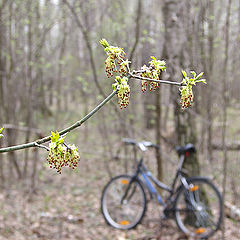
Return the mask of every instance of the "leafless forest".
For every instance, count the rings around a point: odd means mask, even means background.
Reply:
[[[172,220],[160,222],[161,208],[156,202],[150,203],[147,215],[142,223],[136,229],[127,232],[114,230],[105,223],[99,209],[102,188],[112,176],[132,171],[134,161],[130,148],[123,145],[121,140],[126,137],[138,140],[147,140],[161,145],[160,151],[148,151],[146,164],[158,178],[170,184],[178,159],[173,146],[194,143],[198,152],[184,163],[189,175],[210,176],[223,194],[225,203],[225,219],[222,229],[211,239],[240,239],[240,105],[240,12],[240,0],[130,0],[0,0],[0,128],[4,127],[4,137],[0,139],[0,148],[31,142],[48,135],[52,131],[61,130],[79,120],[111,93],[114,79],[106,77],[104,62],[106,58],[104,50],[99,43],[99,39],[106,38],[110,44],[124,48],[133,69],[139,69],[150,61],[151,55],[166,61],[166,71],[161,78],[169,81],[182,82],[181,70],[203,72],[207,82],[194,88],[194,105],[182,112],[178,87],[162,83],[159,89],[142,93],[140,81],[130,81],[131,93],[129,107],[120,110],[116,96],[98,112],[81,126],[67,135],[66,142],[78,146],[81,160],[76,170],[64,169],[61,175],[49,167],[46,161],[48,153],[44,149],[32,148],[0,154],[0,239],[92,239],[112,239],[116,240],[139,239],[184,239]]]

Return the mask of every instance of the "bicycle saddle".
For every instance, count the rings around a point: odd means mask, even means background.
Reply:
[[[149,141],[144,141],[138,142],[133,139],[127,138],[123,138],[122,140],[125,144],[130,145],[138,145],[136,146],[140,147],[141,150],[146,151],[146,148],[149,147],[153,147],[159,149],[160,149],[160,146]]]
[[[186,152],[192,153],[196,152],[196,149],[194,145],[190,143],[186,144],[188,145],[182,146],[176,146],[175,149],[179,156],[180,155],[186,154]]]

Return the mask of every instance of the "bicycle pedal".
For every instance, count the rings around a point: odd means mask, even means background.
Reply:
[[[171,209],[164,209],[163,212],[164,216],[168,219],[174,218],[173,210]]]
[[[165,214],[164,214],[160,216],[160,220],[163,221],[165,221],[169,219]]]

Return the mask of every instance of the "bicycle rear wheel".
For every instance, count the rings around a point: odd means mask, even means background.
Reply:
[[[191,189],[187,189],[183,187],[181,189],[177,195],[175,202],[175,216],[176,222],[181,231],[182,231],[186,234],[195,238],[206,239],[213,235],[219,228],[222,220],[222,200],[221,195],[218,190],[212,182],[205,178],[192,178],[190,179],[186,179]]]
[[[142,219],[145,213],[146,209],[146,195],[142,186],[138,179],[134,179],[128,175],[121,175],[112,179],[106,186],[103,191],[101,202],[101,209],[106,222],[115,228],[125,230],[134,228]]]

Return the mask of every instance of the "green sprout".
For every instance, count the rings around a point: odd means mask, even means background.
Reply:
[[[102,39],[99,41],[101,45],[105,48],[109,47],[109,45],[106,39]]]

